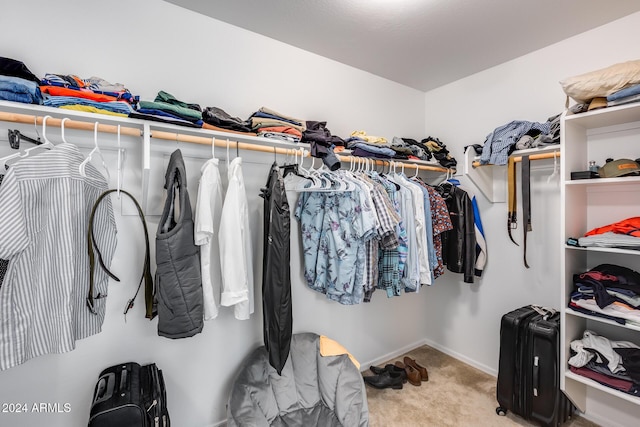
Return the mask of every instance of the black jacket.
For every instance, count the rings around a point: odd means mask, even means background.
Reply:
[[[474,276],[476,256],[476,246],[475,229],[473,208],[471,200],[467,193],[463,190],[450,183],[446,182],[436,187],[447,204],[453,226],[453,229],[443,233],[442,241],[443,245],[442,252],[443,262],[451,272],[464,273],[464,282],[469,283],[474,283]]]

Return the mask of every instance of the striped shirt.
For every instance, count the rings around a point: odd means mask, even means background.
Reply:
[[[107,187],[104,177],[89,163],[86,168],[86,178],[79,175],[79,165],[85,158],[74,145],[65,143],[56,146],[51,150],[27,157],[10,168],[0,188],[0,257],[11,261],[0,294],[0,370],[8,369],[39,355],[66,352],[75,349],[75,341],[100,332],[105,312],[105,300],[108,280],[105,272],[98,267],[95,272],[95,307],[98,314],[91,314],[86,304],[89,285],[89,265],[87,253],[87,237],[88,221],[93,204]],[[109,268],[116,244],[116,230],[111,203],[107,198],[95,214],[94,227],[97,243],[104,257],[105,265]]]

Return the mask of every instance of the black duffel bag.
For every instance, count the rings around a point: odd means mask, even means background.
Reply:
[[[93,427],[170,427],[170,421],[166,403],[166,394],[162,372],[155,364],[141,366],[134,362],[128,362],[110,367],[102,371],[95,387],[88,426]]]

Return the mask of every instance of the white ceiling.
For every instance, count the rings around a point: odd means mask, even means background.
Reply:
[[[166,0],[172,3],[357,68],[423,91],[427,91],[507,61],[640,10],[640,1],[636,0],[368,0]]]

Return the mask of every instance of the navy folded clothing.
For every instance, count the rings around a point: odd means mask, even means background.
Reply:
[[[27,80],[29,80],[39,84],[40,79],[33,74],[23,62],[19,61],[9,58],[4,57],[0,57],[0,73],[1,75],[17,77]]]
[[[167,116],[163,116],[151,114],[147,114],[133,111],[135,112],[129,113],[128,117],[146,120],[148,120],[183,126],[197,128],[201,128],[203,124],[203,120],[199,120],[195,122],[188,121],[180,118],[172,118]]]

